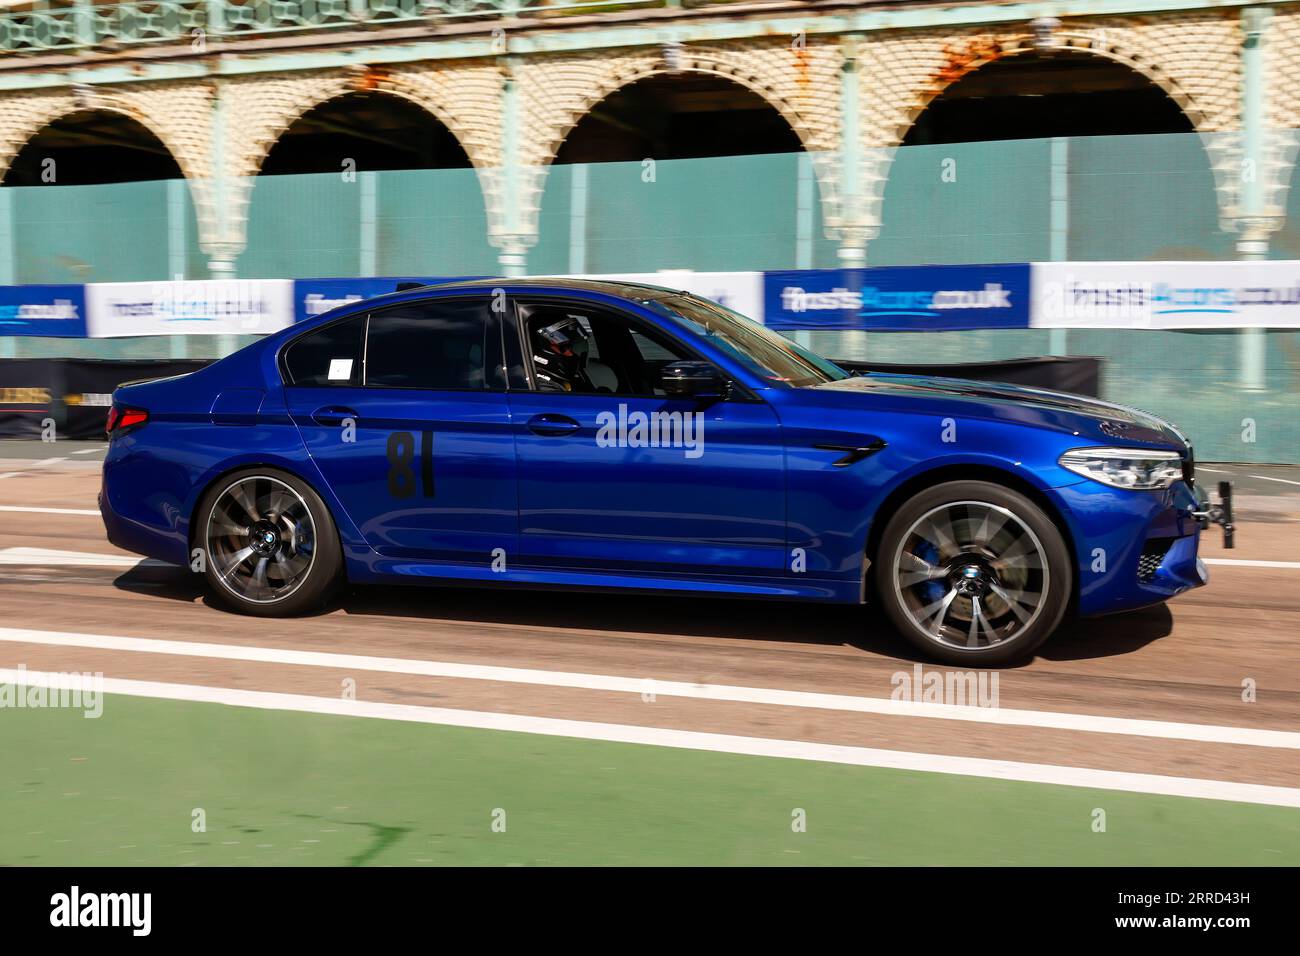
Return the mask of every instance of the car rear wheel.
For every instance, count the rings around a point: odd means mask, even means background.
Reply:
[[[1006,663],[1027,656],[1057,628],[1068,605],[1072,584],[1069,555],[1060,531],[1035,503],[1011,489],[990,482],[959,481],[928,488],[906,502],[891,518],[881,538],[875,567],[876,589],[886,613],[902,634],[929,656],[948,663],[982,666]]]
[[[204,573],[214,598],[227,607],[241,613],[271,617],[291,616],[318,609],[331,594],[342,572],[342,552],[332,517],[318,495],[308,485],[285,473],[267,469],[248,469],[231,474],[215,484],[201,502],[195,517],[202,522],[198,542],[204,553]]]

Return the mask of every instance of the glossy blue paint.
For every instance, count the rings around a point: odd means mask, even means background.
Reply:
[[[522,391],[510,395],[518,464],[520,561],[540,567],[668,571],[695,575],[702,569],[726,568],[738,575],[781,575],[787,551],[781,431],[772,406],[762,402],[717,402]],[[653,413],[680,417],[683,440],[701,438],[695,448],[600,445],[601,415],[617,434],[618,422]],[[528,424],[534,417],[554,414],[577,421],[577,429],[562,435],[536,434]]]
[[[1186,513],[1196,506],[1191,490],[1181,482],[1162,492],[1123,492],[1088,480],[1051,492],[1057,508],[1072,524],[1078,572],[1077,583],[1079,609],[1083,614],[1104,614],[1162,602],[1186,590],[1208,583],[1207,572],[1197,558],[1200,528]],[[1137,579],[1138,562],[1147,539],[1171,539],[1170,550],[1151,581],[1141,585]],[[1104,566],[1098,563],[1099,553],[1104,557]]]
[[[336,519],[351,581],[472,582],[671,591],[860,602],[873,534],[905,493],[930,482],[965,477],[1002,481],[1037,498],[1061,528],[1075,556],[1076,602],[1081,614],[1109,613],[1157,602],[1204,583],[1192,490],[1182,481],[1161,492],[1119,490],[1082,478],[1056,464],[1068,448],[1116,445],[1189,451],[1176,429],[1147,415],[1079,397],[990,383],[895,375],[869,375],[798,388],[764,378],[717,342],[697,335],[653,302],[659,290],[615,283],[504,279],[412,290],[352,304],[275,334],[190,376],[118,388],[114,403],[148,409],[150,422],[113,439],[104,466],[102,510],[111,541],[126,549],[175,563],[188,563],[197,500],[220,475],[252,463],[282,469],[313,485]],[[501,351],[487,356],[489,389],[445,391],[336,385],[286,386],[279,359],[288,342],[339,319],[368,314],[382,306],[454,296],[502,296],[504,301],[531,300],[614,310],[679,344],[683,353],[711,363],[735,384],[725,400],[535,391],[530,386],[513,312],[500,322]],[[654,445],[629,439],[636,413],[674,415],[701,423],[697,444]],[[1149,581],[1139,582],[1138,561],[1151,538],[1168,544],[1168,555]],[[401,433],[415,484],[392,485],[393,435]],[[424,439],[432,439],[426,490],[421,470]],[[847,466],[843,448],[873,450]]]
[[[348,389],[345,396],[336,388],[291,388],[284,390],[289,412],[315,465],[368,546],[379,555],[487,565],[494,548],[503,548],[508,555],[517,554],[517,506],[515,452],[509,405],[504,392],[429,392],[418,390],[371,388]],[[396,490],[407,497],[396,497],[390,487],[389,443],[396,432],[410,436],[409,446],[395,449],[402,454],[410,453],[410,479]],[[422,488],[420,470],[427,440],[438,469],[432,487]],[[355,435],[344,435],[346,419],[355,422]]]

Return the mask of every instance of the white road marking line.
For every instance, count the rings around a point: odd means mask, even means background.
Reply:
[[[1256,560],[1220,558],[1204,558],[1206,565],[1212,565],[1242,567],[1267,568],[1300,569],[1300,562],[1288,561]]]
[[[0,641],[306,666],[607,691],[637,695],[651,692],[661,696],[952,720],[1289,749],[1300,749],[1300,733],[1242,727],[1208,725],[1058,712],[929,703],[803,691],[691,683],[653,679],[300,650],[0,627]]]
[[[0,473],[0,479],[16,477],[27,475],[30,470],[39,469],[46,466],[49,466],[69,460],[65,457],[54,457],[41,460],[29,461],[22,466],[22,470],[17,471]]]
[[[122,567],[131,568],[140,565],[151,567],[177,567],[168,563],[136,556],[83,552],[73,552],[39,548],[12,547],[0,550],[0,565],[102,567]]]
[[[1249,477],[1258,479],[1283,483],[1300,486],[1300,481],[1296,481],[1268,476],[1258,475],[1252,475]]]
[[[1210,468],[1197,463],[1195,467],[1197,472],[1203,472],[1201,471],[1217,474],[1231,474],[1235,473],[1229,470]]]
[[[879,749],[617,724],[373,702],[170,683],[103,678],[102,690],[109,694],[341,716],[351,716],[695,750],[813,761],[1097,789],[1300,808],[1300,789],[1222,781]],[[0,681],[71,690],[84,688],[82,675],[0,669]]]
[[[71,453],[75,455],[84,455],[88,454],[101,453],[107,450],[106,448],[91,448],[76,450]]]
[[[95,509],[73,509],[46,507],[35,507],[0,505],[0,512],[38,513],[43,514],[60,514],[101,517],[100,511]]]

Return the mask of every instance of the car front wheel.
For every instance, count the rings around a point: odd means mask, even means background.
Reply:
[[[331,593],[342,573],[342,553],[332,516],[312,488],[291,475],[268,469],[249,469],[233,473],[218,481],[202,499],[194,517],[201,522],[195,543],[203,549],[204,573],[214,598],[227,607],[242,613],[270,617],[290,616],[319,609]]]
[[[1067,607],[1072,586],[1070,557],[1060,531],[1036,504],[1018,492],[991,482],[957,481],[926,489],[907,501],[889,520],[880,542],[875,565],[876,591],[888,616],[903,635],[928,655],[947,663],[981,666],[1001,664],[1027,656],[1057,628]]]

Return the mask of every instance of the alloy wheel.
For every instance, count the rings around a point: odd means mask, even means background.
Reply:
[[[1043,544],[1026,523],[1007,508],[981,501],[959,501],[942,504],[917,519],[903,536],[894,560],[894,584],[902,606],[915,626],[931,640],[953,647],[971,649],[1004,643],[1031,626],[1043,609],[1051,577]]]
[[[301,495],[286,483],[268,476],[246,476],[232,483],[216,497],[207,522],[207,553],[216,580],[239,599],[267,605],[283,600],[295,592],[309,576],[315,557],[316,531],[310,510]]]

